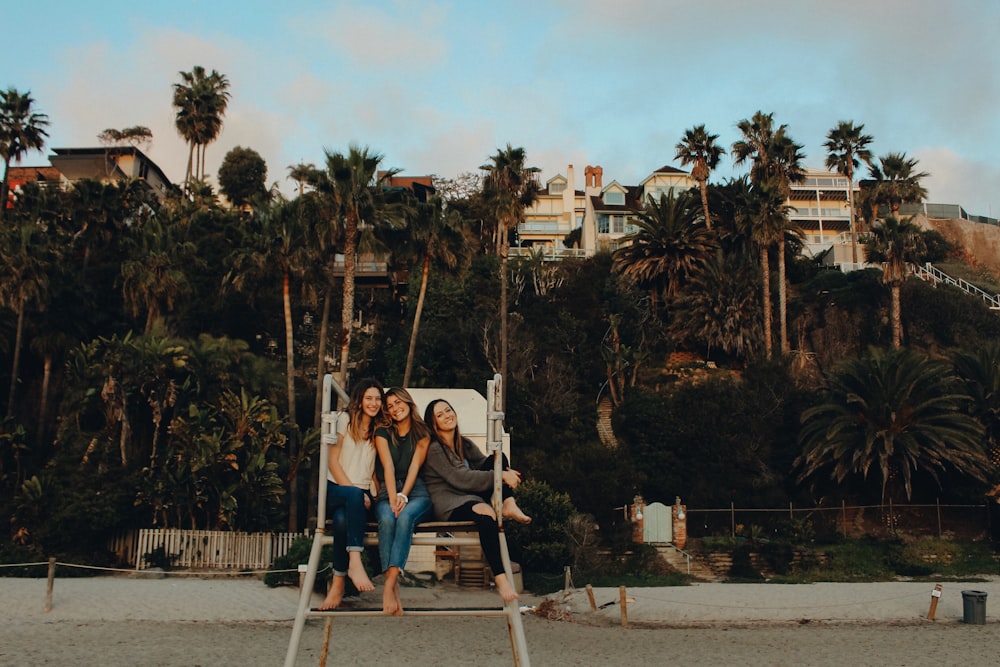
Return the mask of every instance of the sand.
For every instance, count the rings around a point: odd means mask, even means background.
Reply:
[[[893,582],[866,584],[699,584],[687,587],[627,589],[629,628],[621,628],[618,589],[598,588],[593,592],[601,610],[592,613],[585,590],[549,596],[567,620],[549,620],[526,611],[523,622],[532,665],[756,664],[761,665],[993,665],[1000,650],[997,619],[990,609],[1000,603],[1000,579],[971,582],[945,582],[934,622],[926,620],[934,583]],[[168,577],[157,579],[104,576],[84,579],[56,578],[51,611],[44,612],[46,580],[0,578],[0,665],[142,665],[173,666],[282,665],[287,647],[299,592],[292,587],[268,588],[259,579]],[[468,664],[484,666],[513,664],[503,619],[441,617],[335,618],[328,664],[406,665],[415,667]],[[472,606],[497,604],[495,594],[443,585],[403,589],[404,604],[415,606]],[[308,621],[296,665],[317,665],[322,642],[323,620]],[[986,625],[965,624],[962,589],[987,592]],[[380,599],[378,590],[350,603],[376,607]],[[540,605],[545,599],[525,594],[521,601],[528,607]]]

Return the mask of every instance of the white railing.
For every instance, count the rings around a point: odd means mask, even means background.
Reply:
[[[535,255],[539,255],[543,261],[556,261],[571,258],[576,258],[583,259],[587,257],[586,250],[577,248],[555,248],[545,246],[541,247],[511,247],[509,250],[509,257],[530,258]]]
[[[972,284],[960,278],[955,278],[944,273],[928,262],[924,266],[915,265],[912,270],[918,277],[935,285],[942,283],[957,287],[970,295],[981,297],[991,310],[1000,310],[1000,295],[991,294]]]
[[[265,569],[271,566],[274,559],[287,553],[293,541],[305,533],[251,533],[224,531],[168,529],[141,529],[116,538],[111,547],[125,557],[128,564],[140,569],[152,566],[146,559],[147,555],[162,549],[163,556],[172,566],[186,568],[231,569]]]

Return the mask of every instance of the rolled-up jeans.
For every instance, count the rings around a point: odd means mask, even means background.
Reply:
[[[327,489],[327,512],[332,522],[333,550],[333,575],[338,576],[346,576],[349,564],[349,551],[360,551],[364,550],[363,542],[366,524],[365,491],[358,487],[341,485],[328,480]]]
[[[408,497],[408,501],[398,516],[394,515],[384,491],[380,492],[375,511],[378,524],[379,547],[382,572],[386,572],[390,567],[395,566],[402,570],[408,558],[412,542],[413,531],[416,525],[429,517],[431,512],[431,501],[423,480],[418,478]],[[397,489],[402,488],[401,484],[397,482]]]

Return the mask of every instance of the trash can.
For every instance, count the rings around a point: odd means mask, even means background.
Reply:
[[[985,624],[986,620],[986,603],[987,593],[983,591],[973,590],[962,590],[963,602],[963,622],[967,624]]]

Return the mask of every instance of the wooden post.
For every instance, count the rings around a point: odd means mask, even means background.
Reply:
[[[622,627],[628,627],[627,607],[626,586],[620,586],[620,598],[621,620]]]
[[[735,505],[735,502],[731,500],[731,535],[734,539],[736,535]]]
[[[586,591],[588,596],[589,602],[592,612],[597,612],[597,607],[592,585],[587,583],[586,587]]]
[[[328,616],[325,624],[324,635],[319,663],[319,667],[325,667],[326,665],[327,658],[332,627],[332,617]]]
[[[572,578],[571,575],[571,570],[570,566],[564,566],[564,585],[563,592],[570,592]]]
[[[45,613],[51,612],[52,607],[52,601],[54,582],[56,558],[51,556],[48,560],[47,587],[44,610]]]
[[[935,620],[936,609],[942,592],[942,584],[936,584],[934,589],[931,594],[932,597],[927,618],[932,621]]]

